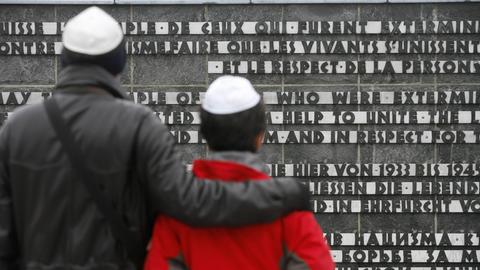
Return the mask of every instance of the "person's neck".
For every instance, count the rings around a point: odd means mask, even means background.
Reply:
[[[230,161],[244,165],[265,173],[269,173],[269,169],[266,165],[261,159],[258,154],[250,151],[211,151],[208,155],[207,159],[212,160],[217,160]]]

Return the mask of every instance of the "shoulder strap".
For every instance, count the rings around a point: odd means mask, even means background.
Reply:
[[[97,183],[100,182],[95,180],[96,176],[86,165],[84,155],[82,151],[75,142],[70,130],[61,116],[61,112],[54,98],[50,98],[44,102],[48,117],[61,143],[63,148],[69,159],[74,170],[78,176],[80,182],[81,181],[100,211],[109,223],[114,237],[118,241],[122,243],[127,252],[129,259],[139,266],[143,263],[145,247],[138,238],[136,238],[126,225],[121,216],[114,208],[111,201],[107,200],[106,196],[99,188]]]

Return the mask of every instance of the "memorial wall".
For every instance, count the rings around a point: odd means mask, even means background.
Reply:
[[[444,4],[202,5],[102,6],[120,22],[127,37],[128,64],[121,81],[133,101],[150,107],[159,118],[168,125],[187,165],[195,158],[208,156],[208,149],[199,132],[199,104],[208,84],[223,73],[246,76],[262,94],[267,107],[268,126],[261,154],[270,167],[272,176],[290,176],[309,181],[312,198],[312,209],[326,234],[338,269],[419,269],[472,270],[480,268],[480,3],[450,3]],[[0,123],[6,120],[15,108],[38,102],[49,97],[60,70],[61,33],[65,22],[86,6],[46,5],[0,5]]]

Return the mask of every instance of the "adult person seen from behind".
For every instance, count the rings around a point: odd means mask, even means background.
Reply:
[[[188,174],[174,150],[174,142],[168,130],[149,109],[129,101],[119,83],[119,77],[126,63],[125,40],[118,22],[99,8],[91,7],[68,22],[63,33],[62,69],[52,99],[46,104],[31,105],[18,110],[3,126],[0,133],[0,269],[45,270],[60,269],[103,270],[138,269],[123,242],[115,236],[114,227],[87,188],[87,181],[79,176],[78,163],[73,163],[65,144],[52,119],[61,119],[72,135],[75,147],[81,149],[78,153],[93,179],[96,190],[126,225],[128,234],[146,246],[154,214],[160,213],[168,215],[194,226],[235,226],[270,221],[293,210],[308,208],[308,193],[305,187],[291,179],[276,179],[264,182],[232,183],[213,181],[198,181]],[[52,104],[58,107],[59,114],[46,113]]]
[[[167,216],[160,216],[156,222],[150,249],[145,266],[145,270],[172,270],[176,269],[201,270],[221,269],[226,270],[240,269],[247,270],[283,269],[290,270],[310,269],[315,270],[333,270],[335,266],[330,253],[330,249],[323,236],[323,232],[310,211],[299,211],[288,215],[271,223],[247,226],[239,228],[195,228]],[[265,109],[260,96],[247,79],[231,76],[223,76],[214,81],[207,91],[201,106],[201,123],[200,130],[211,151],[208,159],[194,160],[193,171],[199,179],[218,179],[223,182],[259,182],[269,180],[268,169],[259,157],[257,153],[262,143],[266,126]]]

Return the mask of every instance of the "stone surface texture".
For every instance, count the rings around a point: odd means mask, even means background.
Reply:
[[[395,235],[401,233],[441,233],[480,234],[480,207],[479,176],[379,176],[307,176],[298,179],[308,180],[311,186],[326,183],[330,185],[352,185],[362,183],[377,184],[381,182],[400,185],[407,183],[429,186],[453,183],[473,183],[477,189],[470,194],[428,194],[428,188],[421,194],[385,194],[377,191],[372,194],[337,194],[333,191],[321,193],[312,190],[312,200],[336,203],[359,201],[375,201],[388,209],[390,202],[415,203],[421,200],[451,200],[450,211],[454,212],[453,201],[469,203],[472,209],[458,213],[438,213],[426,210],[394,213],[387,210],[370,213],[358,213],[354,211],[335,211],[331,213],[316,213],[316,219],[326,233],[386,233]],[[121,22],[289,21],[432,21],[453,20],[480,21],[480,3],[457,3],[339,4],[241,5],[126,5],[130,1],[122,0],[125,5],[106,5],[101,7]],[[462,60],[476,61],[479,66],[480,56],[478,52],[470,54],[452,53],[434,54],[430,53],[420,54],[236,54],[128,55],[128,64],[121,80],[126,92],[164,93],[173,92],[202,92],[219,74],[209,74],[208,65],[209,61],[329,61]],[[478,172],[480,161],[480,144],[444,143],[434,144],[334,143],[265,144],[259,154],[270,164],[438,164],[473,164]],[[417,92],[480,91],[480,73],[471,74],[244,74],[254,85],[259,92],[368,92]],[[366,269],[408,269],[403,267],[457,267],[477,267],[480,260],[479,236],[475,235],[473,246],[463,245],[457,246],[435,244],[390,246],[388,244],[347,246],[332,242],[332,250],[344,253],[335,253],[338,269],[356,269],[360,265]],[[22,93],[37,92],[48,93],[55,85],[61,66],[58,55],[11,56],[0,54],[0,125],[6,119],[8,114],[23,104],[7,98],[10,92]],[[407,41],[426,40],[470,40],[479,43],[479,32],[475,34],[448,34],[364,35],[360,34],[290,35],[128,35],[127,41],[214,41],[245,40],[278,41],[293,40],[322,42],[340,40],[356,41],[395,40]],[[313,111],[332,111],[373,112],[378,111],[403,112],[430,111],[435,112],[458,111],[479,111],[479,104],[356,104],[267,104],[267,111],[286,112]],[[270,131],[449,131],[458,132],[470,130],[480,132],[478,123],[459,124],[455,123],[409,124],[380,123],[362,124],[285,124],[267,126]],[[0,5],[0,22],[64,22],[87,6],[80,5]],[[206,144],[178,144],[178,149],[187,165],[195,159],[210,156]],[[60,36],[20,36],[0,34],[0,53],[4,42],[16,42],[61,41]],[[200,106],[171,104],[147,104],[156,112],[198,112]],[[370,258],[366,250],[397,250],[411,253],[411,258],[402,255],[403,262],[395,262],[390,253],[383,263],[380,258]],[[198,124],[173,124],[168,127],[176,131],[199,131]],[[475,258],[467,257],[463,250],[475,250]],[[438,254],[438,249],[447,251],[448,262]],[[433,251],[433,262],[427,262],[429,251]],[[356,250],[361,250],[355,257],[348,257]],[[253,2],[270,3],[275,1],[260,0]]]

